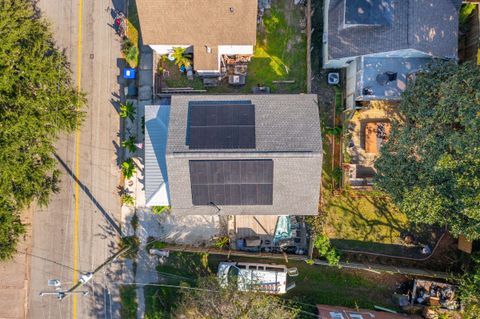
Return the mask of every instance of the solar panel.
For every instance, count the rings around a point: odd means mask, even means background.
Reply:
[[[187,137],[187,143],[190,149],[240,149],[255,148],[255,106],[249,101],[204,101],[189,102],[189,113]]]
[[[273,197],[273,160],[189,160],[192,200],[193,205],[272,205]]]
[[[393,20],[393,11],[392,0],[345,0],[345,24],[352,25],[391,25]]]

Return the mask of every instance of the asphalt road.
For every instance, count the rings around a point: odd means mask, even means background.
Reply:
[[[28,305],[28,318],[118,318],[118,291],[112,283],[119,280],[120,272],[118,264],[110,265],[100,272],[85,286],[79,290],[89,290],[89,296],[71,295],[60,302],[53,296],[39,296],[40,291],[55,291],[46,285],[48,279],[60,279],[63,288],[69,289],[83,272],[92,271],[116,251],[118,242],[118,234],[109,219],[118,226],[120,219],[120,202],[117,194],[120,177],[117,161],[120,121],[116,104],[111,101],[118,98],[120,88],[117,79],[119,74],[120,42],[111,26],[113,18],[108,8],[115,7],[111,0],[39,0],[39,6],[44,16],[50,20],[58,48],[64,49],[71,64],[72,78],[87,95],[88,102],[87,117],[80,133],[62,137],[57,146],[57,158],[63,175],[59,193],[54,195],[48,208],[39,208],[34,212],[32,222],[33,232]],[[123,10],[124,0],[117,0],[116,7]],[[83,26],[79,29],[79,17]],[[78,191],[78,201],[75,195]]]

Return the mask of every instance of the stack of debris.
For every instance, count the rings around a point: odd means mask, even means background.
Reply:
[[[454,286],[444,283],[436,282],[425,280],[420,280],[416,279],[414,283],[412,299],[412,304],[415,303],[429,306],[442,307],[450,310],[454,310],[458,309],[459,305],[456,299],[455,289]]]
[[[446,283],[437,282],[426,280],[415,279],[412,284],[412,281],[403,284],[393,296],[393,301],[405,311],[408,313],[422,314],[426,319],[436,319],[440,313],[448,313],[449,318],[456,318],[457,311],[459,308],[459,303],[457,299],[456,291],[454,286]]]

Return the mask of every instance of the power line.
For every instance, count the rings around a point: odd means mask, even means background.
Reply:
[[[146,286],[157,286],[171,288],[186,289],[202,291],[215,292],[219,292],[218,290],[214,290],[201,288],[183,286],[175,285],[164,284],[152,283],[139,283],[135,282],[131,283],[113,282],[112,283],[112,284],[125,285]],[[298,311],[302,313],[307,314],[311,316],[318,317],[318,315],[314,313],[306,311],[300,309],[287,306],[283,304],[279,304],[281,306],[288,309]]]
[[[172,288],[184,289],[197,290],[201,291],[218,292],[217,290],[206,289],[202,288],[191,287],[175,285],[166,284],[150,283],[139,283],[135,282],[131,283],[115,282],[112,282],[112,284],[123,285],[128,285],[147,286],[156,286]]]

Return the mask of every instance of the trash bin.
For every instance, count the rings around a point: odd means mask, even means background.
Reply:
[[[123,74],[124,79],[135,79],[136,75],[136,73],[135,69],[131,68],[125,68]]]

